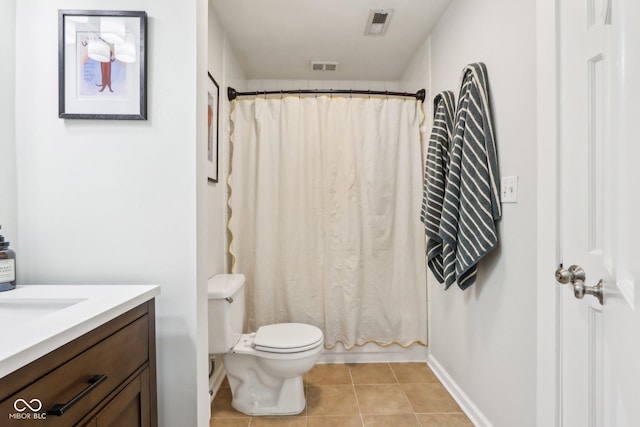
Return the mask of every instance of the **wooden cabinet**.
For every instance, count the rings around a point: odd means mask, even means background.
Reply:
[[[149,415],[150,400],[149,385],[149,368],[147,368],[126,385],[118,394],[105,405],[96,416],[90,419],[85,425],[88,427],[110,427],[133,426],[140,426],[149,427],[151,423]]]
[[[0,426],[23,426],[31,425],[30,421],[39,426],[105,426],[132,427],[136,426],[155,427],[157,423],[157,408],[155,370],[155,324],[154,303],[152,299],[16,371],[0,380]]]

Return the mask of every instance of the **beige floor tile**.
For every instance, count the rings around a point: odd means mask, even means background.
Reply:
[[[211,418],[209,426],[212,427],[248,427],[250,422],[250,417],[244,418],[217,418],[213,417],[215,418]]]
[[[473,427],[473,425],[469,419],[463,414],[415,414],[423,427]]]
[[[354,415],[358,414],[358,407],[354,390],[352,385],[334,385],[318,386],[310,385],[307,389],[307,416],[338,415]]]
[[[362,421],[360,416],[321,416],[317,417],[307,417],[307,427],[362,427]]]
[[[354,384],[389,384],[398,383],[388,363],[363,363],[361,364],[348,364],[350,369]]]
[[[226,378],[212,404],[212,416],[209,427],[262,427],[266,426],[287,427],[385,427],[473,427],[471,423],[425,363],[408,362],[410,363],[337,364],[316,365],[305,377],[307,404],[304,412],[300,415],[280,417],[250,417],[231,408],[231,391]]]
[[[402,388],[397,384],[381,384],[377,385],[355,385],[356,394],[361,414],[392,414],[409,413],[413,412],[411,406],[405,397]]]
[[[307,427],[307,422],[306,417],[301,417],[252,417],[250,426],[253,427]]]
[[[414,414],[395,414],[393,415],[364,415],[363,418],[365,427],[421,427]]]
[[[348,366],[344,364],[317,364],[309,371],[307,382],[312,385],[339,385],[352,384],[350,371]]]
[[[443,386],[439,383],[414,383],[412,384],[400,384],[413,409],[417,413],[450,412],[462,412],[460,408]]]
[[[233,417],[247,417],[247,415],[235,410],[231,405],[232,397],[230,388],[220,388],[216,394],[212,404],[211,411],[211,416],[220,418]]]
[[[397,378],[399,383],[415,383],[434,382],[438,382],[438,380],[426,363],[422,362],[410,362],[406,363],[391,363],[390,366],[393,372]]]

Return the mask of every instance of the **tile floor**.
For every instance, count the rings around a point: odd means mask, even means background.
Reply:
[[[231,392],[226,379],[212,403],[211,427],[259,427],[266,426],[289,427],[353,427],[358,426],[385,427],[465,427],[473,425],[425,363],[370,363],[365,364],[328,364],[316,365],[305,377],[307,406],[302,413],[294,416],[268,417],[251,417],[234,410],[231,406]]]

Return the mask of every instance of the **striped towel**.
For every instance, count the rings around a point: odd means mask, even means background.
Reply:
[[[497,155],[489,105],[487,72],[484,63],[470,64],[463,70],[455,120],[455,130],[450,152],[451,156],[443,209],[439,234],[443,241],[443,257],[445,284],[447,288],[456,281],[461,289],[465,289],[475,282],[478,262],[497,245],[495,221],[501,217]]]
[[[452,138],[455,102],[453,91],[445,91],[434,97],[434,121],[426,155],[424,178],[423,201],[420,219],[424,223],[427,240],[427,264],[440,284],[444,282],[442,250],[442,240],[439,235],[441,216],[446,185],[446,178],[449,167],[449,150]]]

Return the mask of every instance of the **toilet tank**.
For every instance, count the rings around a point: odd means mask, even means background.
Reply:
[[[208,280],[208,320],[209,354],[222,354],[228,352],[238,341],[243,331],[245,309],[244,286],[246,277],[242,274],[218,274]]]

